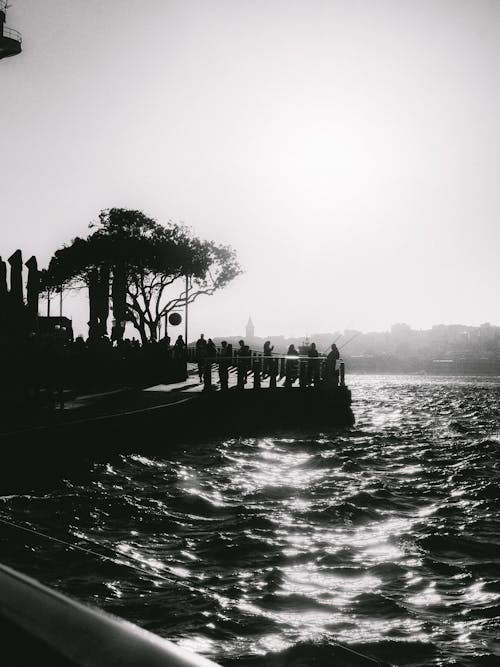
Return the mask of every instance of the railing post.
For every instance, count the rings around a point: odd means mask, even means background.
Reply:
[[[301,388],[305,388],[307,384],[307,360],[299,358],[298,362],[299,364],[298,372],[299,378],[299,385]]]
[[[269,385],[270,389],[276,389],[278,369],[278,365],[279,361],[278,359],[271,359],[269,368],[270,372],[270,380]]]
[[[345,365],[343,361],[340,361],[339,375],[340,385],[341,387],[345,386]]]
[[[236,362],[237,366],[237,388],[242,390],[245,386],[246,378],[246,363],[248,362],[241,357],[239,357]]]
[[[256,357],[253,362],[253,377],[254,381],[253,386],[254,389],[261,389],[261,361],[259,357]]]
[[[210,390],[212,386],[212,360],[206,360],[203,371],[204,390]]]

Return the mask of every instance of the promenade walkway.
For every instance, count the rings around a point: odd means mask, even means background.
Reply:
[[[63,409],[36,411],[11,412],[7,414],[2,414],[0,421],[0,437],[15,433],[49,427],[53,425],[68,424],[75,421],[85,420],[143,410],[164,406],[188,399],[193,398],[198,385],[200,390],[204,386],[199,384],[197,376],[190,375],[185,382],[166,385],[159,385],[140,389],[125,387],[113,391],[79,396],[65,400]],[[185,393],[191,390],[196,390],[191,393]]]
[[[29,410],[9,412],[0,416],[0,445],[3,438],[16,434],[28,435],[33,431],[33,436],[41,429],[123,415],[152,410],[195,399],[205,388],[205,381],[199,381],[196,364],[188,362],[188,377],[185,381],[169,384],[159,384],[142,388],[123,387],[117,390],[65,398],[63,408],[54,410]],[[237,368],[231,367],[228,377],[228,390],[237,388]],[[213,390],[220,389],[217,364],[213,364],[211,377]],[[270,377],[259,374],[259,388],[266,389],[270,387]],[[243,389],[250,390],[254,388],[255,376],[250,371]],[[284,387],[286,378],[277,376],[276,387]],[[299,378],[295,378],[292,386],[299,386]]]

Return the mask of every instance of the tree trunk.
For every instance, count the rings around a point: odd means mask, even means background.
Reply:
[[[157,323],[158,322],[154,321],[153,322],[149,322],[147,323],[150,334],[149,339],[152,343],[153,342],[157,340]]]

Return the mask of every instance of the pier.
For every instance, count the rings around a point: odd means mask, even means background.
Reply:
[[[326,356],[310,357],[306,355],[299,355],[273,354],[267,357],[262,352],[251,350],[249,356],[240,356],[237,351],[233,350],[231,356],[223,356],[220,346],[215,357],[207,357],[203,359],[204,368],[203,373],[203,390],[221,389],[220,384],[217,380],[217,374],[222,364],[227,367],[229,373],[228,382],[228,388],[245,389],[254,389],[301,388],[332,389],[336,387],[345,387],[345,363],[340,358],[333,373],[329,374],[327,365]],[[193,345],[187,348],[187,361],[193,363],[198,363],[197,352]]]
[[[202,381],[199,380],[195,348],[186,349],[186,377],[178,382],[161,382],[140,387],[129,387],[97,394],[78,395],[68,399],[62,409],[46,412],[44,417],[23,415],[18,421],[12,418],[4,420],[0,426],[0,455],[5,473],[22,462],[23,475],[31,468],[36,476],[40,471],[64,464],[75,457],[100,458],[119,452],[163,452],[182,443],[197,442],[211,438],[256,435],[272,436],[279,434],[307,432],[316,433],[353,425],[354,417],[351,407],[351,393],[345,381],[344,362],[338,361],[338,369],[329,378],[325,356],[314,359],[302,356],[276,355],[265,357],[257,351],[246,357],[221,357],[219,351],[216,357],[204,359]],[[228,387],[221,390],[218,374],[221,363],[227,365]]]

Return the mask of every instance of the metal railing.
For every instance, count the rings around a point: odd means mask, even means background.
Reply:
[[[3,26],[3,36],[0,32],[0,37],[2,36],[9,39],[12,39],[20,43],[22,43],[22,37],[20,32],[14,29],[7,27]]]
[[[305,355],[293,355],[273,354],[267,357],[261,352],[252,352],[247,356],[241,356],[237,350],[231,350],[231,354],[224,353],[222,348],[218,348],[216,356],[207,357],[200,355],[194,347],[188,347],[187,352],[187,360],[193,363],[198,363],[200,374],[207,389],[212,386],[212,372],[216,366],[219,371],[219,378],[221,382],[221,389],[227,388],[226,374],[232,371],[237,373],[237,388],[244,388],[249,377],[253,378],[253,389],[260,389],[263,379],[269,379],[269,388],[273,390],[284,377],[283,387],[289,388],[298,382],[299,387],[332,388],[345,386],[345,364],[340,358],[333,363],[324,356],[312,357]]]

